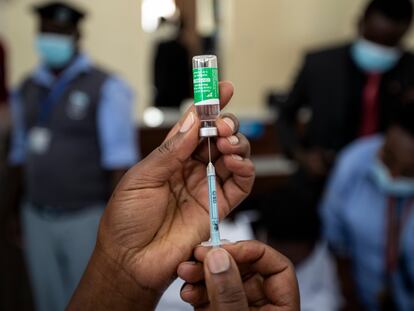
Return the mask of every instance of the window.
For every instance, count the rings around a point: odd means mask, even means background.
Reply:
[[[174,0],[143,0],[142,5],[142,27],[144,31],[149,32],[154,32],[158,28],[159,24],[161,18],[171,18],[176,12],[177,8]]]

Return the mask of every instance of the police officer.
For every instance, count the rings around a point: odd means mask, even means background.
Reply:
[[[39,19],[39,27],[36,39],[36,47],[41,60],[40,66],[29,75],[18,88],[11,101],[13,122],[12,145],[9,161],[13,166],[22,166],[25,179],[25,198],[21,213],[23,235],[26,246],[27,261],[38,311],[56,311],[64,309],[80,279],[95,244],[98,224],[110,192],[125,170],[137,161],[137,151],[135,129],[132,115],[133,95],[128,86],[117,77],[95,66],[80,48],[81,35],[79,25],[86,15],[82,10],[61,2],[53,2],[33,8]]]

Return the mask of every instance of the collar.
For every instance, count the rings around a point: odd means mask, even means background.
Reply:
[[[60,79],[72,80],[73,79],[82,73],[89,71],[92,67],[92,63],[90,59],[87,55],[83,54],[79,54],[71,64],[68,68],[65,69],[59,78]],[[50,88],[56,82],[56,78],[45,64],[41,64],[35,71],[32,76],[34,81],[46,87]]]

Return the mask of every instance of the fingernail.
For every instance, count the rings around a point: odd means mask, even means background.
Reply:
[[[186,264],[191,265],[195,265],[198,263],[194,261],[189,261],[187,262],[186,263]]]
[[[229,126],[232,131],[234,131],[235,127],[235,125],[234,121],[230,118],[227,118],[227,117],[222,120]]]
[[[240,155],[233,154],[232,157],[234,159],[240,161],[244,160],[243,159]]]
[[[193,291],[194,290],[194,286],[190,284],[186,284],[188,285],[185,285],[181,291],[182,293],[187,292]]]
[[[239,139],[238,137],[233,135],[233,136],[228,137],[227,139],[231,145],[237,145],[239,143]]]
[[[229,270],[230,268],[230,260],[228,255],[224,250],[220,249],[213,249],[208,255],[207,260],[207,264],[209,271],[213,274],[218,274],[223,273]]]
[[[183,133],[187,132],[193,125],[194,123],[194,119],[193,112],[190,112],[182,125],[180,129],[180,132]]]

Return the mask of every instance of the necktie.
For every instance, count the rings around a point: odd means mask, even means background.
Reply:
[[[378,131],[379,127],[379,94],[381,79],[381,74],[374,73],[368,75],[367,82],[363,92],[362,105],[362,120],[360,129],[359,134],[360,137],[366,136],[374,134]]]

